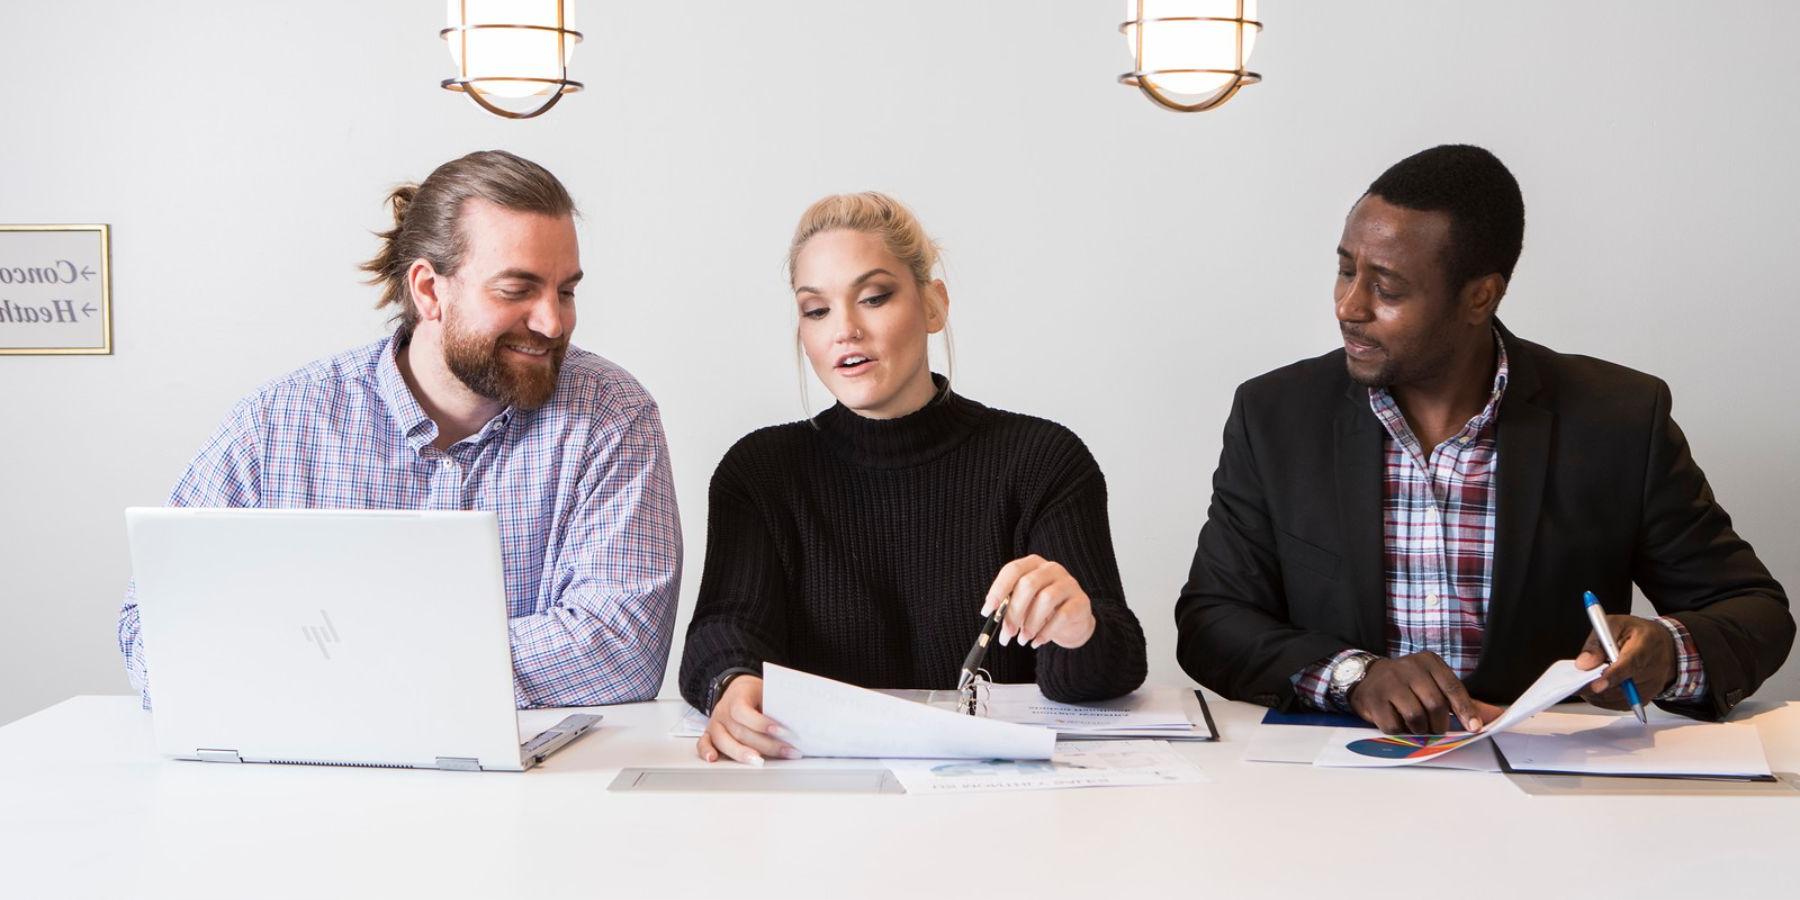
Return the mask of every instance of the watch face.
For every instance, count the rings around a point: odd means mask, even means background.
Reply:
[[[1357,656],[1343,661],[1334,669],[1332,680],[1335,685],[1346,686],[1360,679],[1366,670],[1368,661],[1366,657]]]

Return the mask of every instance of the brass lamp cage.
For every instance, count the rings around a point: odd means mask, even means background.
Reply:
[[[556,0],[556,26],[528,24],[468,24],[467,0],[459,0],[459,23],[440,30],[441,39],[462,41],[458,77],[442,80],[441,85],[444,89],[465,93],[478,105],[489,112],[510,119],[528,119],[541,115],[556,105],[563,95],[584,89],[583,83],[568,79],[567,52],[571,44],[580,42],[584,35],[566,27],[563,0]],[[469,76],[468,32],[489,29],[552,32],[556,34],[556,52],[561,78],[517,76]],[[535,109],[525,112],[506,110],[483,97],[482,85],[491,83],[529,83],[555,86],[548,99]]]
[[[1236,0],[1236,17],[1188,16],[1146,18],[1144,12],[1145,0],[1136,0],[1136,17],[1119,25],[1120,32],[1132,34],[1133,70],[1118,77],[1120,83],[1139,88],[1146,97],[1164,108],[1179,112],[1198,112],[1216,108],[1231,99],[1242,87],[1260,82],[1262,76],[1245,68],[1245,28],[1255,28],[1259,33],[1263,27],[1260,21],[1246,18],[1244,0]],[[1147,71],[1144,67],[1144,40],[1147,25],[1175,22],[1213,22],[1234,24],[1235,54],[1235,68],[1162,68]],[[1197,101],[1185,104],[1151,82],[1155,76],[1209,74],[1232,76],[1229,81]]]

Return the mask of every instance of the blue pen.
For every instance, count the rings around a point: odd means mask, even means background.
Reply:
[[[1616,663],[1618,656],[1618,649],[1604,617],[1604,611],[1598,599],[1590,590],[1584,593],[1585,610],[1601,643],[1609,664]],[[1622,689],[1640,723],[1647,723],[1647,717],[1634,682],[1628,678],[1621,683]]]

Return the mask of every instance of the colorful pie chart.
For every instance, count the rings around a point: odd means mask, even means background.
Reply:
[[[1385,735],[1381,737],[1358,740],[1348,744],[1348,749],[1361,755],[1385,759],[1414,759],[1431,757],[1454,750],[1470,742],[1477,736],[1468,732],[1443,735]]]

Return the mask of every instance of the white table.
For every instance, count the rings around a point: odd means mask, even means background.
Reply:
[[[1549,892],[1582,898],[1793,896],[1800,839],[1800,797],[1530,797],[1500,775],[1428,770],[1339,770],[1239,761],[1260,707],[1211,701],[1224,743],[1182,746],[1216,780],[1211,784],[952,796],[608,793],[607,786],[622,767],[693,765],[692,742],[666,736],[683,705],[672,701],[601,708],[603,726],[527,774],[337,769],[164,761],[152,752],[150,719],[130,697],[77,697],[0,729],[0,897],[519,896],[889,897],[1112,896],[1127,892],[1175,898],[1415,896],[1494,897]],[[1748,704],[1776,770],[1800,770],[1800,704]],[[566,711],[525,712],[522,724],[535,731]]]

